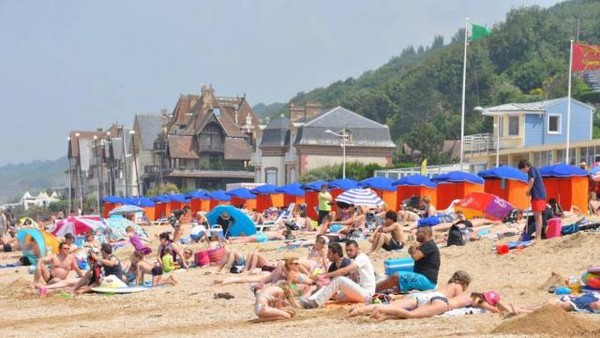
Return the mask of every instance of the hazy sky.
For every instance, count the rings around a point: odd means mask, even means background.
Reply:
[[[98,127],[106,128],[115,121],[131,127],[135,113],[151,113],[166,108],[171,111],[181,93],[198,93],[201,84],[212,83],[218,96],[246,95],[250,103],[286,102],[298,92],[311,90],[380,66],[409,45],[429,45],[436,34],[445,36],[446,43],[462,26],[467,15],[474,22],[490,26],[503,20],[510,7],[536,4],[546,7],[561,1],[553,0],[502,0],[498,1],[464,0],[443,1],[437,0],[399,0],[277,1],[273,0],[243,1],[102,1],[0,0],[0,110],[4,119],[0,136],[0,165],[56,158],[66,155],[67,135],[71,129],[94,130]]]

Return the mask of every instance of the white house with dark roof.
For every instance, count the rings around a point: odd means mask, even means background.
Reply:
[[[341,145],[341,139],[332,133],[340,134],[343,129],[347,133],[346,150],[347,162],[376,163],[385,166],[391,165],[393,151],[396,147],[391,138],[388,127],[371,120],[342,107],[338,106],[315,116],[305,122],[293,122],[282,116],[271,121],[263,131],[261,139],[258,146],[259,150],[253,156],[251,163],[255,168],[255,181],[278,185],[296,182],[299,177],[310,170],[329,165],[341,164],[343,160],[343,153]]]
[[[493,121],[493,131],[489,133],[465,136],[465,159],[469,162],[486,162],[490,167],[495,165],[497,154],[500,164],[515,165],[522,159],[528,159],[534,166],[542,166],[566,161],[566,150],[567,132],[569,136],[569,162],[576,163],[583,161],[589,163],[597,162],[600,155],[600,140],[593,139],[593,115],[595,111],[595,107],[571,98],[571,108],[570,119],[567,116],[568,99],[565,97],[551,100],[525,103],[510,103],[497,106],[480,108],[482,115],[491,117]],[[570,123],[570,128],[566,128],[568,119]]]

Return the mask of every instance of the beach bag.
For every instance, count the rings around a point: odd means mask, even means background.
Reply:
[[[451,246],[454,245],[459,246],[463,246],[466,244],[461,230],[457,225],[458,224],[453,224],[450,228],[448,233],[447,242],[447,246]]]
[[[568,235],[576,233],[580,231],[580,228],[578,224],[574,223],[567,226],[563,226],[561,230],[561,235]]]

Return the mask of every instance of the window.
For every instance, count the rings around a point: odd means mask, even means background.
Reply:
[[[277,168],[266,168],[265,171],[265,183],[268,184],[274,185],[278,185],[277,180],[277,175],[278,171]]]
[[[548,127],[547,132],[550,134],[560,134],[561,132],[561,115],[548,115]]]
[[[519,134],[519,116],[509,116],[509,136],[518,136]]]

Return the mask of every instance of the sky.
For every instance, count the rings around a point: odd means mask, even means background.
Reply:
[[[326,86],[336,81],[358,76],[367,70],[379,67],[408,46],[430,45],[435,35],[444,35],[446,43],[463,26],[468,15],[473,22],[490,26],[504,20],[505,14],[513,7],[536,5],[547,7],[560,2],[556,0],[504,0],[498,1],[464,0],[443,1],[435,0],[330,0],[183,1],[123,0],[89,1],[67,0],[0,0],[0,112],[4,120],[0,138],[0,165],[38,160],[52,160],[66,155],[68,131],[105,129],[115,122],[131,127],[136,113],[158,113],[163,108],[171,112],[180,94],[199,94],[201,85],[211,83],[217,96],[245,95],[252,105],[259,103],[288,102],[296,93]]]

